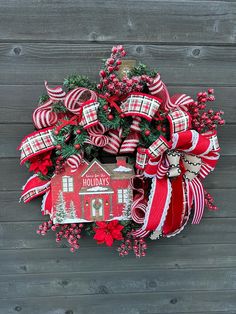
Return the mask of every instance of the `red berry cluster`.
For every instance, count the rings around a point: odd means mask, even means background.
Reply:
[[[39,224],[39,228],[36,233],[44,236],[50,229],[55,232],[56,231],[57,231],[56,236],[56,241],[57,243],[61,242],[63,238],[66,239],[70,246],[70,251],[73,252],[80,247],[79,242],[80,237],[81,239],[81,234],[83,226],[83,224],[62,224],[64,225],[57,224],[53,224],[52,220],[47,221],[49,222],[43,222],[40,226]],[[61,229],[58,231],[56,230]]]
[[[55,172],[57,174],[58,174],[64,171],[65,169],[65,163],[63,158],[60,154],[60,157],[59,155],[56,161]],[[57,146],[59,146],[58,144]]]
[[[216,100],[215,99],[214,94],[214,90],[212,89],[208,89],[208,92],[199,92],[197,95],[197,101],[190,105],[189,110],[192,117],[192,127],[198,131],[200,133],[202,133],[208,130],[213,130],[217,128],[217,125],[221,125],[225,124],[225,120],[222,119],[223,111],[214,111],[211,109],[207,110],[209,111],[203,111],[206,109],[207,103],[207,102]]]
[[[204,189],[205,200],[205,204],[208,208],[209,210],[214,211],[218,210],[219,209],[215,204],[214,199],[210,193],[209,193],[205,190]]]
[[[147,245],[144,239],[134,239],[132,243],[132,240],[129,238],[127,238],[118,248],[119,255],[123,257],[129,254],[129,253],[132,249],[136,257],[144,257],[146,254]]]
[[[37,234],[43,235],[42,236],[46,235],[46,233],[50,230],[53,225],[53,221],[51,220],[47,221],[49,222],[43,222],[43,223],[39,225],[37,232],[36,230]]]
[[[112,52],[110,57],[106,60],[104,69],[99,72],[101,78],[100,82],[96,87],[104,92],[105,97],[109,97],[113,95],[119,96],[130,93],[132,91],[142,91],[144,83],[150,83],[152,79],[146,75],[138,76],[134,76],[130,78],[126,75],[120,80],[117,74],[119,70],[122,63],[121,58],[125,56],[126,53],[122,45],[117,46],[112,48]]]

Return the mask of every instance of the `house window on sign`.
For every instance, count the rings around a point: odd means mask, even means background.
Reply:
[[[118,189],[117,192],[118,198],[118,202],[119,204],[124,203],[127,201],[128,197],[128,189]]]
[[[62,179],[63,192],[73,192],[74,188],[73,190],[73,178],[68,176],[64,176]]]

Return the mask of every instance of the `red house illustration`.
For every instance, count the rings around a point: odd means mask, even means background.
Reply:
[[[85,160],[75,172],[71,172],[71,168],[67,165],[64,172],[53,177],[51,182],[53,207],[52,216],[54,223],[62,223],[85,222],[100,220],[127,219],[124,212],[132,200],[132,192],[130,188],[130,179],[134,174],[132,166],[126,163],[126,157],[117,157],[117,163],[109,164],[102,164],[96,159],[89,163]]]

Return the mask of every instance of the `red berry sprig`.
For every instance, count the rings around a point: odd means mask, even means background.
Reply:
[[[221,125],[225,124],[225,120],[221,116],[225,113],[222,111],[215,111],[212,109],[207,110],[209,111],[205,111],[207,104],[207,102],[211,102],[215,100],[214,94],[214,90],[212,89],[208,89],[208,92],[199,92],[197,95],[197,101],[190,105],[189,110],[192,117],[192,127],[198,131],[200,133],[206,132],[208,130],[215,130],[217,127],[217,125]]]
[[[205,190],[204,189],[205,200],[205,204],[208,208],[209,210],[214,211],[218,210],[219,209],[215,204],[214,198],[213,197],[210,193]]]
[[[134,238],[132,242],[130,234],[127,234],[127,237],[118,248],[117,250],[119,253],[119,255],[123,257],[129,254],[129,253],[132,249],[136,257],[142,257],[146,256],[147,245],[144,239],[138,239]]]
[[[39,227],[36,233],[44,236],[50,230],[56,232],[56,242],[58,243],[62,241],[62,239],[66,239],[70,246],[70,250],[72,253],[80,247],[79,241],[81,237],[82,227],[83,229],[83,224],[78,224],[74,223],[70,224],[62,224],[64,225],[57,224],[53,224],[53,223],[52,219],[47,222],[43,222]],[[59,230],[59,231],[56,230],[60,229]]]
[[[100,82],[97,86],[98,89],[102,90],[103,94],[107,97],[114,95],[119,96],[129,93],[133,91],[140,92],[142,91],[145,83],[151,83],[152,79],[148,75],[134,76],[130,78],[126,75],[120,80],[117,74],[117,70],[118,72],[123,61],[121,60],[126,54],[126,53],[122,45],[119,45],[112,48],[112,52],[110,57],[106,60],[104,69],[99,72],[100,78],[101,76]]]

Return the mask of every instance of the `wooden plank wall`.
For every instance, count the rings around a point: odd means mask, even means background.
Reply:
[[[236,75],[235,66],[236,2],[232,1],[181,0],[177,1],[81,0],[30,0],[0,0],[0,92],[1,96],[0,113],[0,171],[0,195],[1,199],[0,220],[0,313],[85,314],[125,314],[236,313],[236,214],[235,207],[236,144],[233,138],[236,131]],[[220,132],[222,156],[216,171],[207,180],[206,184],[215,197],[221,211],[212,213],[206,211],[201,226],[188,226],[184,232],[175,238],[150,243],[147,258],[137,259],[131,255],[124,259],[118,257],[116,252],[106,247],[97,247],[93,241],[85,240],[78,254],[70,254],[66,248],[57,248],[52,233],[41,239],[35,232],[41,218],[38,201],[27,206],[17,205],[21,187],[27,178],[26,170],[20,168],[16,148],[21,138],[32,130],[31,115],[39,96],[44,89],[43,82],[46,78],[51,84],[61,83],[68,74],[77,71],[95,80],[103,57],[108,56],[111,46],[117,43],[124,44],[130,57],[158,68],[172,93],[178,91],[194,95],[195,91],[210,87],[215,88],[217,100],[215,108],[223,107],[228,124]]]

